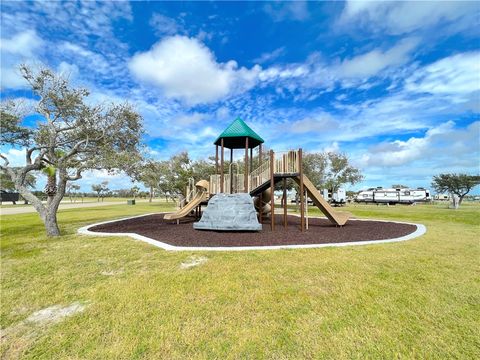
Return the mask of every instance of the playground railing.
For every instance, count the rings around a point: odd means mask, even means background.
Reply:
[[[223,189],[223,193],[229,194],[230,193],[238,193],[245,192],[244,185],[244,174],[235,174],[233,175],[227,174],[224,175]],[[221,176],[217,174],[217,175],[210,175],[209,192],[211,194],[216,194],[221,192]],[[231,181],[231,176],[232,176],[233,183],[231,188],[231,184],[230,186]]]
[[[299,150],[288,150],[290,151],[276,152],[273,154],[274,160],[274,166],[273,170],[274,174],[292,174],[300,172]],[[249,186],[249,192],[256,188],[260,186],[271,179],[271,164],[271,159],[267,159],[261,166],[254,170],[250,173]]]
[[[193,199],[196,195],[197,191],[196,192],[195,182],[193,178],[189,178],[188,183],[186,190],[186,199],[185,197],[186,203],[187,203],[193,200]]]
[[[215,194],[220,193],[220,180],[221,176],[218,174],[214,175],[212,175],[210,176],[209,189],[209,193],[211,194]]]
[[[299,150],[288,150],[290,151],[276,152],[274,154],[274,160],[275,158],[274,167],[274,174],[284,174],[299,173],[300,169],[299,158],[300,160],[299,154]]]
[[[248,191],[246,191],[244,183],[244,174],[233,174],[233,187],[230,186],[230,182],[231,174],[224,174],[223,193],[232,193],[249,192],[257,188],[266,182],[271,180],[271,159],[267,159],[257,168],[248,174]],[[290,151],[285,151],[273,153],[274,162],[273,169],[274,174],[278,175],[287,174],[298,174],[300,171],[300,161],[299,150],[288,150]],[[220,193],[221,176],[219,174],[210,176],[210,186],[209,190],[210,194]]]
[[[250,173],[249,190],[250,191],[258,187],[264,183],[270,180],[270,160],[267,160],[261,165]]]

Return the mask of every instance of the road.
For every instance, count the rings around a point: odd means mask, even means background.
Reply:
[[[103,206],[112,205],[126,205],[126,201],[117,201],[113,202],[99,202],[77,203],[63,203],[59,205],[59,210],[76,208],[82,208]],[[37,211],[31,206],[24,206],[20,205],[17,207],[0,208],[0,215],[10,215],[26,213],[33,213]]]

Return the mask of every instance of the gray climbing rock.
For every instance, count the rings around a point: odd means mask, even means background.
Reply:
[[[258,231],[262,230],[262,226],[257,219],[257,215],[252,198],[248,193],[228,194],[219,193],[213,196],[210,200],[207,207],[203,212],[201,220],[193,224],[194,229],[207,230],[245,231]]]

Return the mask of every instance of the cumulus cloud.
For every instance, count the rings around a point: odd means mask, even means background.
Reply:
[[[438,2],[434,1],[413,2],[409,1],[367,1],[351,0],[346,3],[343,11],[339,19],[339,24],[344,26],[355,27],[357,26],[378,32],[385,32],[396,35],[408,33],[424,28],[427,28],[442,23],[446,23],[457,21],[462,18],[467,17],[473,13],[478,12],[478,6],[475,2],[447,1]]]
[[[240,66],[233,60],[223,63],[217,62],[213,53],[202,43],[198,39],[181,36],[168,37],[157,43],[148,51],[136,54],[129,63],[129,67],[132,73],[141,81],[158,86],[167,97],[180,99],[191,105],[202,103],[210,103],[218,100],[232,93],[249,90],[256,83],[258,75],[261,70],[259,66],[254,66],[251,70]]]
[[[466,128],[462,129],[456,129],[454,121],[448,121],[428,130],[423,137],[412,137],[405,141],[401,140],[397,140],[381,143],[370,148],[369,153],[363,155],[362,162],[367,166],[385,166],[390,167],[403,166],[416,160],[427,159],[431,161],[435,159],[437,164],[441,163],[440,159],[442,159],[447,155],[444,166],[448,167],[465,157],[470,159],[469,163],[471,167],[478,166],[478,158],[480,151],[478,140],[478,135],[480,131],[480,122],[478,121],[471,124]],[[445,153],[445,149],[448,149],[448,154]]]

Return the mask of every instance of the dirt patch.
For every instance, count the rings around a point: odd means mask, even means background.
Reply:
[[[189,269],[203,264],[207,262],[208,260],[209,259],[205,257],[193,256],[187,260],[181,263],[180,266],[181,269]]]
[[[288,216],[285,228],[283,224],[283,216],[276,216],[276,231],[271,231],[269,222],[264,222],[262,231],[256,232],[231,232],[196,230],[191,226],[196,220],[192,218],[185,218],[177,225],[175,221],[168,221],[163,219],[163,213],[113,222],[92,227],[88,230],[95,232],[118,233],[136,233],[171,245],[180,246],[215,247],[255,246],[296,245],[334,243],[354,242],[372,240],[382,240],[401,237],[412,233],[418,228],[414,225],[390,222],[370,221],[358,221],[352,220],[342,227],[337,227],[326,219],[310,218],[308,231],[300,233],[300,218],[296,216]]]
[[[7,328],[0,330],[2,345],[2,350],[1,359],[16,359],[21,358],[23,353],[40,337],[44,334],[47,329],[52,325],[60,322],[66,318],[72,316],[85,310],[87,305],[77,302],[75,302],[67,306],[56,305],[34,312],[24,320]]]
[[[85,305],[78,302],[75,302],[68,306],[63,307],[59,305],[55,305],[38,311],[30,315],[25,321],[26,322],[34,323],[38,324],[43,325],[50,323],[55,323],[59,322],[65,318],[73,315],[77,313],[81,312],[85,309]]]
[[[124,270],[112,270],[110,271],[102,271],[101,270],[100,275],[107,276],[114,276],[119,275],[124,273]]]

